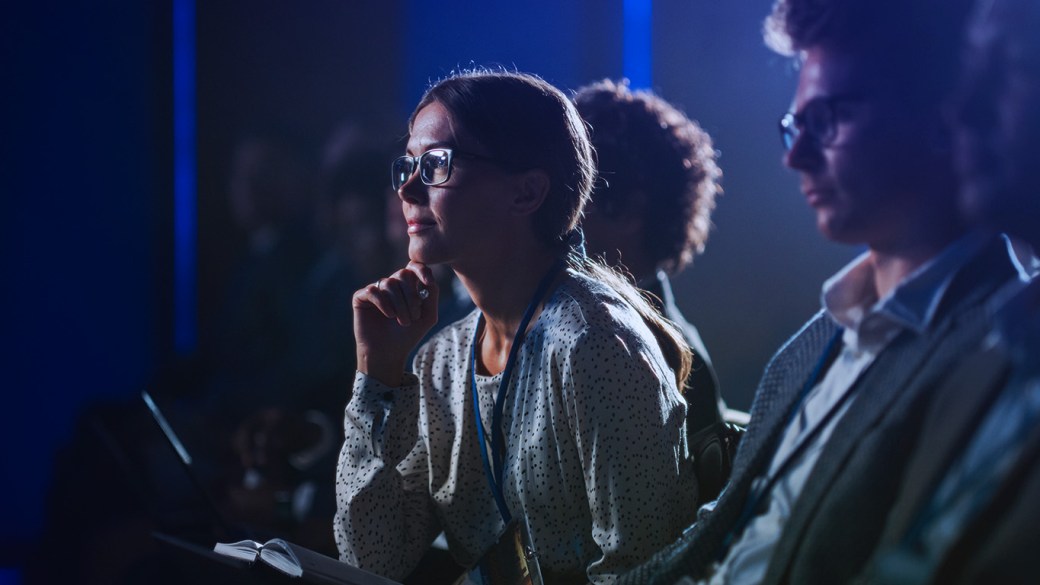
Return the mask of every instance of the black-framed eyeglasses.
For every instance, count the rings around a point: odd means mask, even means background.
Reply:
[[[391,175],[392,185],[395,191],[399,190],[418,170],[422,183],[429,186],[441,185],[450,179],[455,158],[460,158],[477,160],[496,161],[489,157],[465,152],[449,148],[434,148],[415,156],[401,156],[394,160],[391,166]]]
[[[779,123],[779,130],[782,144],[785,150],[790,150],[803,132],[818,146],[827,146],[833,143],[837,134],[838,108],[840,104],[862,100],[860,96],[848,96],[820,97],[809,101],[800,112],[788,112],[781,117]]]

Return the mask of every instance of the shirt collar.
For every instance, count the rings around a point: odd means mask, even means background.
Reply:
[[[846,329],[846,343],[870,342],[868,337],[882,343],[886,342],[902,329],[909,329],[919,334],[924,332],[931,324],[945,293],[957,272],[982,250],[988,239],[985,234],[969,233],[950,244],[936,256],[918,268],[897,285],[885,298],[879,299],[876,294],[874,265],[869,260],[869,251],[861,255],[824,283],[821,298],[824,309],[835,321]]]

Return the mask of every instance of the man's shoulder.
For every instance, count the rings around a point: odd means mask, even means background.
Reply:
[[[767,370],[796,363],[800,364],[813,363],[818,360],[825,348],[841,330],[840,326],[821,309],[815,314],[779,348],[767,367]]]
[[[1005,297],[1006,291],[1020,287],[1027,277],[1015,260],[1004,236],[992,235],[985,239],[978,252],[964,264],[953,278],[939,308],[940,318],[949,318],[984,304],[988,313],[992,313],[994,301]]]

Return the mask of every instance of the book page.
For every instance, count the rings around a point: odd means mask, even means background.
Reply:
[[[244,540],[231,543],[227,543],[217,542],[213,547],[214,552],[227,556],[251,562],[255,561],[263,545],[258,542],[250,540]]]
[[[292,548],[289,543],[281,539],[273,539],[266,542],[260,550],[260,557],[265,563],[282,572],[293,577],[299,577],[303,575],[303,569]]]

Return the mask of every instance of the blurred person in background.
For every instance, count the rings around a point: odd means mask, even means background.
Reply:
[[[883,538],[861,581],[875,583],[1034,583],[1040,570],[1035,554],[1040,547],[1040,506],[1035,498],[1040,488],[1040,283],[1035,279],[1028,285],[1010,285],[996,302],[996,329],[976,353],[965,358],[950,374],[925,419],[923,436],[909,465],[906,479],[887,521]],[[961,182],[961,205],[968,219],[992,230],[1003,231],[1032,250],[1040,249],[1040,165],[1036,165],[1040,144],[1040,35],[1040,5],[1032,0],[980,0],[968,31],[966,74],[955,110],[956,150]]]
[[[356,124],[346,123],[335,129],[325,144],[318,170],[317,195],[313,211],[311,238],[321,247],[299,282],[285,284],[299,287],[299,297],[294,303],[285,356],[296,372],[295,379],[287,380],[284,395],[247,416],[237,428],[232,439],[242,467],[248,471],[242,486],[232,487],[237,501],[252,516],[263,518],[299,543],[334,555],[330,519],[335,511],[333,478],[343,409],[349,397],[342,390],[349,387],[355,370],[351,297],[362,284],[391,269],[392,249],[385,230],[386,168],[391,152]]]

